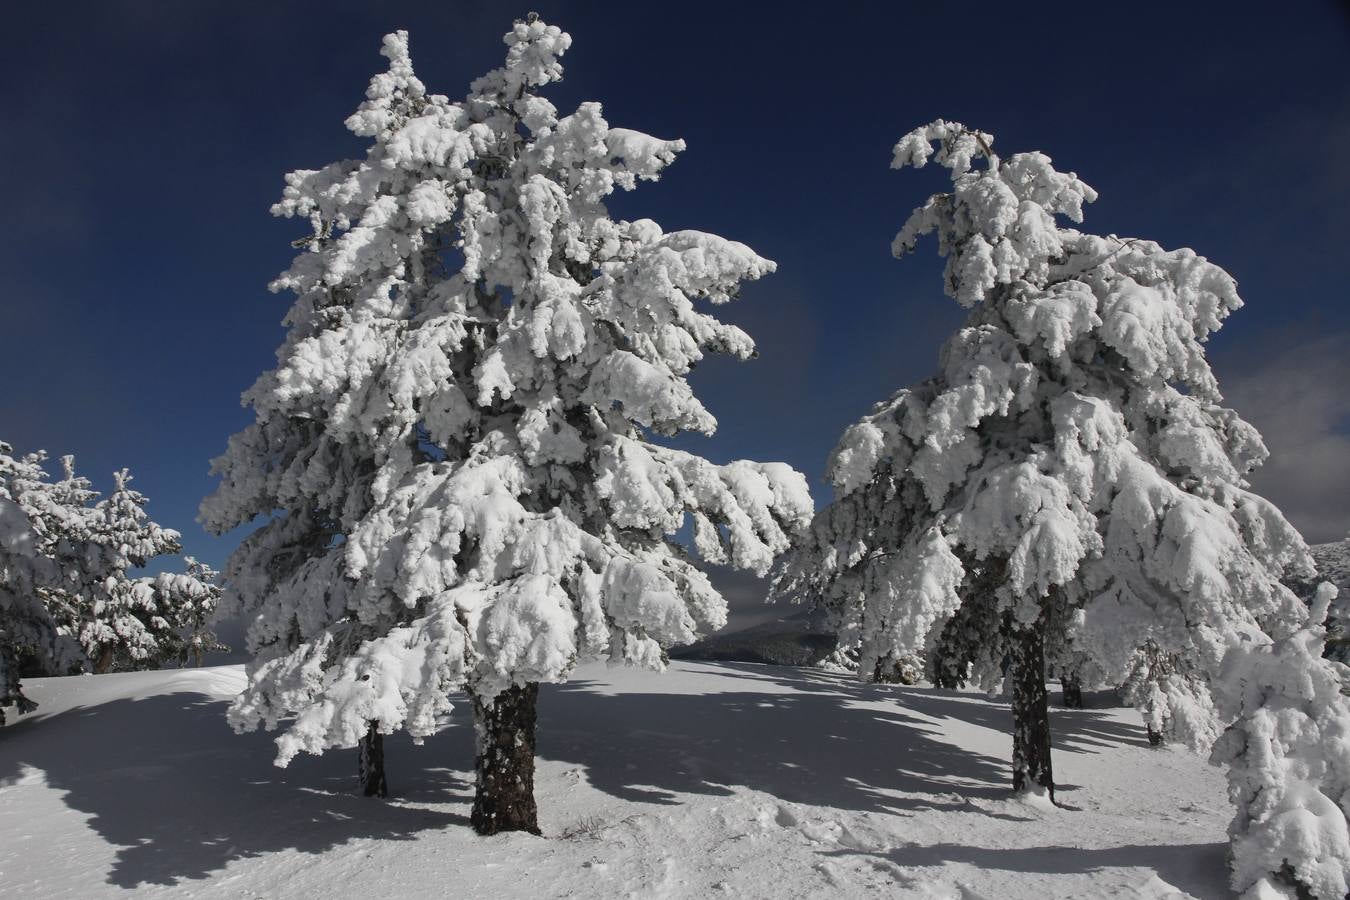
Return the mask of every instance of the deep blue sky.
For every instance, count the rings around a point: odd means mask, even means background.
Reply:
[[[1333,2],[1064,4],[668,4],[538,3],[534,7],[574,36],[565,81],[549,94],[564,113],[584,99],[600,100],[611,123],[689,142],[663,181],[614,202],[615,213],[738,238],[781,264],[778,271],[725,311],[760,341],[760,360],[702,366],[694,383],[722,424],[706,455],[785,460],[806,472],[824,500],[823,461],[841,430],[877,400],[934,369],[939,343],[961,318],[942,293],[935,247],[897,263],[887,245],[910,209],[941,184],[939,172],[889,171],[889,149],[901,134],[940,115],[995,133],[1002,154],[1040,148],[1100,191],[1085,227],[1193,247],[1237,276],[1248,305],[1214,341],[1212,355],[1231,402],[1266,432],[1278,463],[1259,482],[1313,541],[1335,540],[1350,530],[1350,305],[1347,289],[1350,226],[1350,16]],[[360,101],[386,30],[409,28],[416,70],[432,91],[462,97],[471,79],[502,60],[501,35],[526,6],[442,3],[24,3],[7,8],[0,65],[0,169],[7,177],[0,217],[0,437],[20,448],[70,452],[104,490],[115,467],[131,466],[157,520],[184,531],[186,549],[218,565],[239,537],[208,538],[194,522],[198,500],[212,488],[207,463],[250,418],[237,397],[272,360],[289,297],[269,295],[264,285],[288,263],[300,225],[268,216],[285,172],[364,152],[341,123]]]

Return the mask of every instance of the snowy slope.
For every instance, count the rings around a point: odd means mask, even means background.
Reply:
[[[238,667],[26,681],[41,709],[0,732],[0,893],[14,897],[183,896],[208,897],[864,897],[964,898],[1223,897],[1226,806],[1221,773],[1185,752],[1149,749],[1132,710],[1055,710],[1056,769],[1067,809],[1046,809],[1007,798],[1008,709],[978,695],[894,686],[867,686],[812,670],[682,662],[663,675],[589,665],[571,683],[542,688],[538,791],[544,837],[476,838],[468,828],[472,739],[462,707],[446,730],[419,748],[400,737],[388,742],[389,777],[397,797],[386,803],[353,796],[354,750],[298,758],[286,771],[273,767],[268,735],[234,736],[223,722],[225,701],[244,681]]]

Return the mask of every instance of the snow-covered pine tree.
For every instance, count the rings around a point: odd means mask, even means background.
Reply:
[[[1328,609],[1338,590],[1328,582],[1317,587],[1306,626],[1275,642],[1260,634],[1251,635],[1228,652],[1215,689],[1223,718],[1232,723],[1214,745],[1211,761],[1228,766],[1229,797],[1238,809],[1229,827],[1231,886],[1246,900],[1342,898],[1350,895],[1350,711],[1343,689],[1345,666],[1323,657]]]
[[[1149,743],[1157,747],[1167,743],[1181,744],[1198,753],[1208,753],[1221,727],[1213,702],[1208,675],[1183,653],[1163,651],[1152,639],[1136,650],[1129,674],[1119,689],[1121,698],[1141,711]]]
[[[162,573],[150,578],[160,614],[169,620],[172,628],[160,637],[157,655],[160,665],[173,660],[181,667],[190,664],[201,667],[204,654],[229,650],[228,646],[220,642],[213,629],[221,593],[217,572],[212,567],[189,556],[184,556],[184,572]]]
[[[177,656],[183,639],[175,632],[178,625],[175,603],[192,601],[192,592],[182,593],[170,579],[164,582],[169,591],[159,590],[156,578],[129,576],[128,569],[143,567],[152,559],[181,552],[180,534],[151,520],[144,509],[148,499],[130,486],[131,474],[125,469],[114,473],[114,491],[94,505],[94,540],[107,550],[106,573],[78,602],[78,637],[96,672],[159,667],[160,662]]]
[[[102,502],[88,479],[75,473],[73,456],[61,457],[62,478],[49,482],[44,451],[16,457],[9,445],[0,443],[0,610],[0,706],[15,704],[22,713],[33,707],[19,689],[22,674],[56,675],[94,669],[153,667],[184,653],[188,646],[219,649],[208,623],[219,592],[209,568],[189,560],[187,573],[130,578],[127,570],[161,554],[178,552],[177,534],[149,520],[142,508],[146,498],[127,486],[130,476],[124,471],[115,475],[117,490]]]
[[[40,453],[16,456],[10,445],[0,441],[0,723],[4,722],[2,707],[15,706],[19,713],[29,712],[37,705],[22,694],[21,678],[24,673],[57,674],[77,669],[84,659],[77,642],[64,632],[47,599],[50,592],[65,587],[56,552],[69,556],[77,546],[68,540],[63,547],[58,537],[70,516],[44,470],[45,455]]]
[[[844,645],[859,644],[865,673],[917,650],[950,669],[938,676],[996,684],[1008,659],[1012,684],[1015,788],[1053,787],[1044,676],[1046,660],[1073,668],[1087,658],[1114,684],[1123,684],[1146,644],[1184,660],[1206,679],[1216,675],[1225,652],[1247,633],[1286,637],[1304,622],[1308,610],[1279,580],[1287,574],[1312,572],[1305,543],[1274,506],[1249,491],[1244,477],[1267,456],[1257,431],[1223,405],[1202,344],[1241,303],[1231,276],[1189,250],[1167,251],[1151,241],[1091,235],[1057,224],[1058,215],[1077,222],[1096,193],[1073,174],[1058,173],[1040,152],[995,157],[990,135],[940,120],[906,135],[895,147],[893,167],[922,166],[932,157],[949,169],[953,186],[915,210],[893,243],[897,257],[912,252],[919,237],[936,230],[946,265],[946,292],[970,313],[965,325],[943,346],[938,375],[883,402],[843,435],[829,466],[837,500],[820,514],[778,586],[812,595],[833,612]]]
[[[507,63],[475,81],[461,103],[428,93],[413,72],[404,31],[384,38],[389,71],[376,76],[348,128],[373,142],[364,158],[291,174],[274,214],[307,218],[313,230],[291,268],[272,284],[297,295],[277,364],[244,396],[257,418],[214,464],[222,484],[203,504],[202,521],[217,533],[268,515],[228,562],[225,605],[249,620],[249,685],[230,710],[236,728],[277,727],[283,717],[295,717],[279,740],[278,763],[402,728],[419,738],[435,732],[456,687],[467,689],[477,722],[477,792],[471,821],[479,833],[538,829],[532,787],[537,685],[564,680],[580,661],[598,658],[661,669],[667,649],[724,624],[726,604],[674,537],[688,517],[702,557],[763,572],[812,513],[804,479],[785,465],[739,461],[723,465],[654,443],[654,436],[713,431],[716,423],[684,378],[707,351],[752,356],[752,339],[695,306],[732,300],[739,284],[775,268],[744,245],[694,230],[665,233],[653,220],[615,221],[604,207],[607,194],[655,178],[685,145],[609,125],[593,101],[564,117],[538,91],[559,78],[570,36],[533,18],[506,33]]]
[[[42,536],[41,551],[53,564],[57,576],[40,588],[37,595],[57,624],[62,636],[78,637],[82,613],[88,608],[88,598],[101,591],[110,568],[112,555],[106,542],[100,540],[99,518],[92,506],[99,495],[88,478],[76,474],[73,455],[65,455],[60,458],[62,477],[55,482],[45,483],[47,452],[41,450],[27,457],[39,474],[39,483],[27,493],[28,510]],[[63,664],[58,672],[41,665],[32,670],[49,676],[83,668],[82,660],[72,665]]]

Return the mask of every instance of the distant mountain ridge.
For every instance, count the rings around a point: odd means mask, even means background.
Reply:
[[[1311,546],[1310,549],[1321,579],[1328,580],[1337,585],[1344,594],[1350,591],[1350,537],[1342,541]]]
[[[733,661],[792,666],[814,666],[835,649],[837,638],[827,629],[824,612],[798,608],[796,612],[779,619],[736,631],[714,634],[691,645],[671,650],[670,657],[678,659],[712,661]]]
[[[814,666],[836,649],[837,640],[827,627],[823,611],[799,609],[776,620],[729,632],[717,633],[688,646],[672,649],[670,656],[676,659],[713,661],[734,661],[793,666]],[[1350,537],[1342,541],[1310,546],[1318,572],[1317,581],[1329,580],[1337,585],[1345,596],[1350,594]]]

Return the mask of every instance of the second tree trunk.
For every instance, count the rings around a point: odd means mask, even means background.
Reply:
[[[1083,702],[1081,680],[1075,675],[1067,674],[1061,676],[1061,683],[1063,704],[1066,708],[1079,709],[1083,708]]]
[[[530,683],[523,686],[511,686],[488,704],[474,696],[476,743],[476,793],[471,815],[472,826],[479,835],[490,835],[505,831],[524,831],[538,835],[537,810],[533,789],[535,757],[535,730],[538,683]]]
[[[362,793],[366,796],[387,797],[387,787],[384,766],[383,736],[377,729],[376,722],[369,722],[367,734],[361,739],[359,746],[358,777]]]
[[[1031,791],[1034,785],[1044,789],[1053,803],[1054,793],[1048,713],[1048,700],[1045,677],[1043,636],[1038,628],[1014,628],[1009,635],[1010,643],[1014,743],[1013,754],[1013,789],[1018,792]]]

